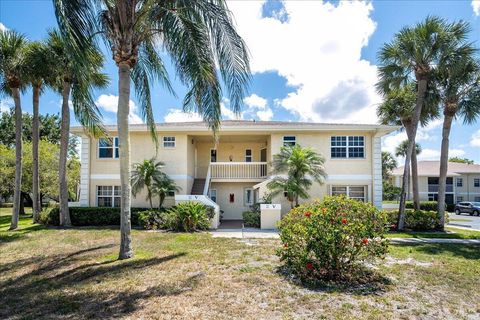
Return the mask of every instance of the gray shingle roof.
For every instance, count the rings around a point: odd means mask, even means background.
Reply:
[[[480,165],[476,164],[468,164],[453,162],[449,162],[448,167],[447,176],[455,176],[459,175],[463,173],[480,173]],[[431,177],[439,176],[440,161],[418,161],[418,172],[419,176],[433,176]],[[400,166],[392,171],[392,174],[396,176],[402,176],[403,174],[404,166]]]

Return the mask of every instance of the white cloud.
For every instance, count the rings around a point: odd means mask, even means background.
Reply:
[[[421,153],[418,156],[418,160],[439,160],[440,158],[441,153],[439,150],[427,148],[428,149],[423,149]],[[461,157],[465,155],[465,151],[461,149],[449,149],[449,157]]]
[[[0,22],[0,31],[3,31],[1,32],[8,30],[8,29],[4,24]]]
[[[13,100],[9,98],[10,99],[4,99],[0,100],[0,113],[2,112],[6,112],[10,110],[10,108],[14,106]]]
[[[475,15],[475,16],[479,16],[480,14],[480,1],[478,0],[472,0],[471,3],[472,8]]]
[[[470,145],[476,147],[480,147],[480,129],[479,129],[471,136]]]
[[[193,122],[202,121],[202,120],[201,116],[196,113],[191,113],[183,112],[182,110],[178,109],[169,109],[169,112],[165,115],[164,120],[166,122]]]
[[[354,122],[373,123],[377,121],[376,106],[381,100],[373,87],[377,80],[376,67],[365,60],[361,60],[361,50],[368,44],[368,40],[375,30],[376,24],[370,16],[374,6],[369,2],[341,2],[337,5],[320,1],[283,1],[282,16],[288,15],[287,19],[280,19],[275,12],[272,17],[262,17],[262,7],[265,1],[237,1],[228,3],[235,17],[239,33],[245,40],[251,53],[251,67],[254,74],[269,71],[275,71],[287,80],[288,85],[294,88],[285,98],[279,100],[278,104],[289,111],[303,121]],[[261,117],[270,118],[270,113],[261,113]]]
[[[99,107],[108,112],[117,114],[118,104],[118,96],[109,94],[101,94],[95,102]],[[130,111],[129,116],[129,124],[138,124],[143,122],[142,118],[138,114],[138,109],[135,103],[131,100],[129,100]]]
[[[252,94],[244,99],[244,103],[247,105],[248,109],[243,113],[248,114],[253,114],[261,120],[264,121],[270,121],[273,117],[273,112],[271,108],[266,104],[268,103],[266,99],[257,95],[258,94]]]

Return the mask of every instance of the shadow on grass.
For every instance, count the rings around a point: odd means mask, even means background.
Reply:
[[[11,215],[2,215],[0,218],[0,245],[20,239],[26,236],[28,233],[45,229],[46,227],[43,225],[37,224],[33,224],[31,220],[33,216],[29,215],[20,215],[19,225],[17,229],[13,230],[8,230],[11,222]]]
[[[312,279],[303,279],[295,274],[292,270],[285,266],[278,268],[277,272],[281,275],[288,281],[292,282],[297,285],[313,291],[331,293],[344,293],[363,296],[368,295],[375,294],[377,295],[387,291],[389,286],[393,284],[392,280],[376,271],[366,267],[362,267],[355,271],[347,274],[342,279],[334,280]]]
[[[480,260],[480,245],[474,244],[461,244],[439,243],[411,244],[408,244],[395,244],[395,246],[400,247],[411,247],[415,250],[419,252],[431,255],[442,254],[447,254],[451,255],[455,257],[460,257],[471,260]]]
[[[67,254],[44,257],[34,257],[0,265],[0,272],[13,272],[17,269],[32,269],[34,270],[0,282],[0,318],[89,318],[115,318],[127,316],[142,306],[141,300],[159,296],[176,295],[195,288],[200,279],[198,275],[190,277],[183,281],[171,282],[175,284],[158,284],[143,290],[137,290],[127,285],[131,272],[152,267],[186,255],[181,253],[146,259],[134,259],[122,261],[110,260],[98,263],[92,262],[92,255],[96,253],[93,260],[98,259],[98,251],[111,248],[113,244],[95,247]],[[116,279],[117,283],[112,290],[96,290],[95,286],[112,279]]]

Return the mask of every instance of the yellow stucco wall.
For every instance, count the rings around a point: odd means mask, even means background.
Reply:
[[[236,219],[242,219],[242,212],[250,210],[250,207],[245,205],[244,192],[245,188],[252,188],[255,183],[233,183],[229,182],[227,183],[224,182],[220,183],[211,183],[211,189],[217,189],[217,203],[220,207],[220,209],[224,211],[223,215],[223,219],[227,220]],[[232,204],[230,201],[230,194],[234,194],[234,201]]]

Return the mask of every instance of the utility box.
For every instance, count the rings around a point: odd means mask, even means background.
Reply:
[[[261,229],[277,229],[277,222],[281,220],[281,204],[262,204],[260,205],[261,213]]]

